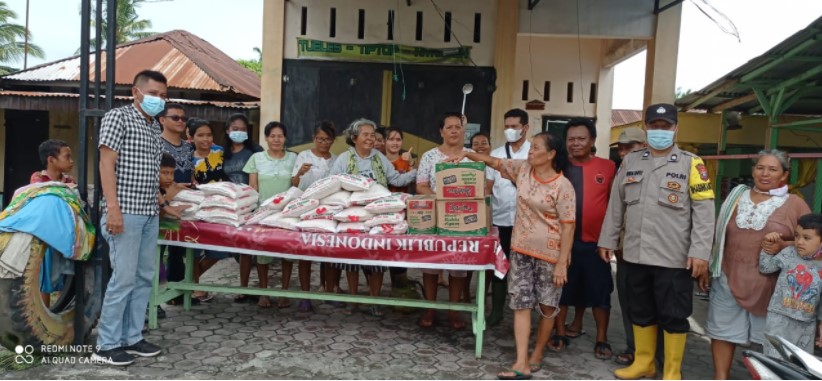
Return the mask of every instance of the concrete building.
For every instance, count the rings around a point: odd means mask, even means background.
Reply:
[[[223,131],[223,124],[229,115],[239,112],[247,113],[253,121],[258,120],[260,89],[259,77],[239,64],[208,42],[185,31],[172,31],[116,46],[115,107],[131,103],[131,85],[135,74],[146,69],[156,70],[165,74],[169,82],[169,101],[183,104],[189,116],[194,116],[211,121],[217,131]],[[78,148],[80,57],[75,56],[30,68],[0,78],[0,121],[0,142],[0,191],[4,196],[4,205],[9,202],[14,190],[27,183],[31,174],[41,168],[37,150],[39,144],[48,138],[64,140],[72,147],[76,158]],[[94,77],[94,59],[92,54],[88,68],[92,82]],[[95,147],[89,149],[89,173],[93,173],[94,162],[91,156]],[[215,133],[217,144],[223,144],[223,133]],[[106,77],[104,68],[100,76]]]
[[[399,126],[414,136],[405,143],[419,153],[440,142],[436,124],[440,113],[461,109],[463,84],[471,83],[474,88],[465,106],[472,132],[477,128],[491,133],[494,146],[502,143],[502,114],[512,107],[529,108],[532,130],[559,128],[569,117],[583,116],[596,118],[601,137],[610,136],[614,65],[647,48],[645,103],[673,102],[682,1],[615,0],[606,2],[590,0],[559,0],[547,2],[536,0],[417,0],[395,1],[373,0],[268,0],[264,2],[262,99],[261,121],[280,120],[290,127],[289,146],[307,143],[310,139],[310,127],[317,119],[333,120],[340,131],[353,119],[366,116],[386,125]],[[597,141],[598,152],[607,156],[608,138]]]

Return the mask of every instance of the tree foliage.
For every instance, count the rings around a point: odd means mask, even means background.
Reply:
[[[17,14],[9,8],[5,1],[0,1],[0,65],[0,74],[6,74],[17,70],[5,64],[22,61],[26,50],[25,45],[26,30],[25,26],[12,23],[17,18]],[[28,50],[28,55],[38,58],[45,58],[45,54],[42,48],[32,43],[31,44],[32,36],[30,30],[28,34],[29,39]]]
[[[117,0],[116,9],[116,16],[115,45],[120,44],[152,36],[155,32],[148,31],[152,25],[151,20],[140,19],[138,13],[138,8],[147,0]],[[106,18],[107,12],[107,3],[103,2],[102,41],[101,48],[105,48],[108,42],[106,31],[108,27]],[[91,20],[92,32],[96,25],[96,8],[95,3],[92,3]],[[90,50],[94,51],[96,47],[96,39],[91,37],[90,46]],[[76,53],[80,52],[79,48]]]
[[[253,50],[257,53],[258,57],[256,60],[237,59],[236,61],[245,68],[254,72],[259,76],[261,76],[262,70],[262,53],[260,47],[254,47]]]

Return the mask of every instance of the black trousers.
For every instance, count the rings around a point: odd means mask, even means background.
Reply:
[[[626,296],[631,322],[636,325],[644,327],[658,325],[668,333],[687,333],[690,328],[687,318],[692,314],[693,281],[690,270],[683,269],[626,263]]]
[[[175,246],[162,246],[162,252],[168,252],[167,281],[174,282],[183,281],[185,274],[185,270],[184,257],[186,252],[186,248]]]
[[[501,226],[493,225],[498,228],[500,241],[500,244],[504,252],[506,258],[510,258],[511,243],[513,228],[512,226]],[[496,276],[491,276],[491,283],[507,283],[507,276],[502,279],[497,278]]]

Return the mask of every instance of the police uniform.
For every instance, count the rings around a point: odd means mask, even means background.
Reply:
[[[623,253],[627,276],[626,293],[630,318],[634,327],[637,357],[647,354],[651,360],[646,369],[635,369],[642,364],[636,364],[630,376],[641,376],[655,369],[652,363],[656,345],[657,326],[665,330],[665,367],[667,376],[669,364],[678,371],[685,342],[685,335],[690,329],[687,318],[692,314],[693,281],[690,270],[686,269],[688,257],[707,261],[711,250],[715,217],[714,195],[704,163],[700,157],[674,146],[665,156],[655,157],[649,148],[638,150],[626,156],[615,178],[599,242],[599,247],[616,250],[619,246],[620,235],[624,230]],[[669,354],[669,345],[680,341],[681,349]],[[639,348],[644,345],[652,348]]]

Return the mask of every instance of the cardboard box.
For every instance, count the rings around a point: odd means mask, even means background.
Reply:
[[[488,234],[490,228],[489,209],[487,202],[491,199],[462,199],[460,200],[437,200],[437,230],[439,235],[452,236],[484,236]]]
[[[406,216],[408,225],[408,234],[437,234],[436,198],[432,195],[418,195],[408,199],[407,202]]]
[[[485,195],[485,163],[468,162],[455,164],[449,163],[439,163],[435,165],[436,196],[437,200],[472,199],[483,199]]]

